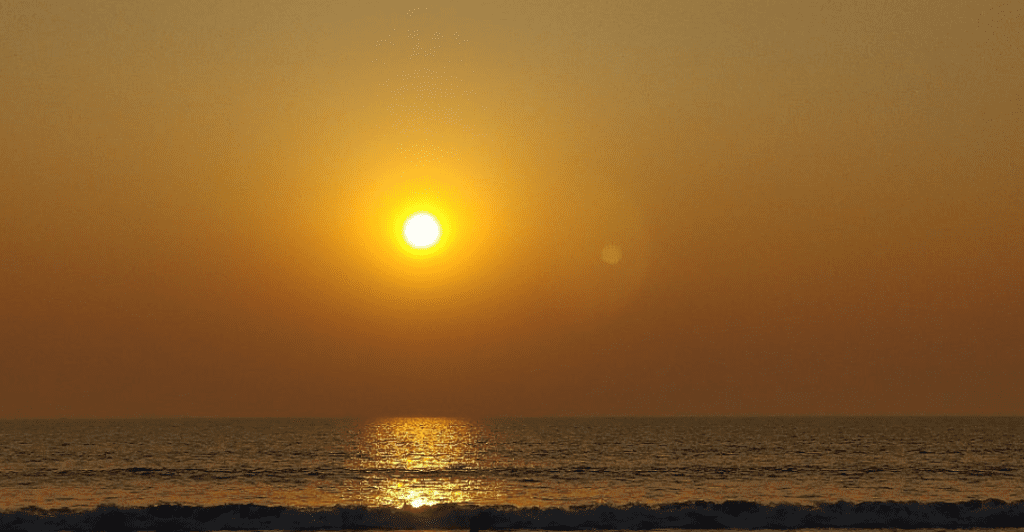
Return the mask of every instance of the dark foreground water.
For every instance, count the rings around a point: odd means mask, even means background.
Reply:
[[[681,528],[898,528],[1024,527],[1024,418],[783,418],[522,419],[476,420],[429,418],[365,420],[244,420],[0,421],[0,530],[168,530],[364,528],[417,529],[490,528],[496,529]]]

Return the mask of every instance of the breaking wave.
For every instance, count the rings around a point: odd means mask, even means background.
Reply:
[[[531,529],[536,530],[639,530],[661,528],[700,529],[902,528],[1024,528],[1024,501],[1007,502],[990,499],[982,501],[917,503],[913,502],[840,502],[809,505],[785,504],[762,504],[744,501],[708,502],[700,501],[653,506],[635,505],[618,507],[602,505],[561,508],[523,508],[512,506],[481,506],[454,504],[403,508],[348,506],[320,508],[303,508],[241,504],[209,506],[161,505],[139,508],[104,506],[85,511],[49,510],[32,507],[0,513],[0,531],[99,531],[116,532],[132,530],[174,531],[241,530],[267,529],[282,530],[450,530],[458,529],[489,530]]]

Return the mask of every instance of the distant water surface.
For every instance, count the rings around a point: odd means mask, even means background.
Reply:
[[[48,420],[0,421],[0,511],[27,507],[89,509],[102,505],[140,507],[168,503],[203,506],[240,503],[298,508],[321,508],[334,506],[407,507],[453,503],[465,505],[564,508],[580,505],[661,505],[688,501],[782,503],[898,501],[949,502],[991,499],[1024,500],[1024,418],[761,418],[576,418],[474,420],[435,418],[360,420],[281,419]]]

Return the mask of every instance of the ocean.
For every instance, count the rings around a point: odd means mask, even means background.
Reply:
[[[1024,417],[687,417],[683,418],[639,418],[455,419],[451,418],[319,419],[0,420],[0,530],[429,529],[563,529],[752,528],[1024,528]]]

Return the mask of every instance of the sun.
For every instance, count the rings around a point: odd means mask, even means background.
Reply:
[[[439,241],[441,234],[441,226],[435,217],[431,214],[427,212],[418,212],[408,217],[405,222],[403,228],[403,235],[407,243],[412,247],[418,249],[425,249],[433,247]]]

